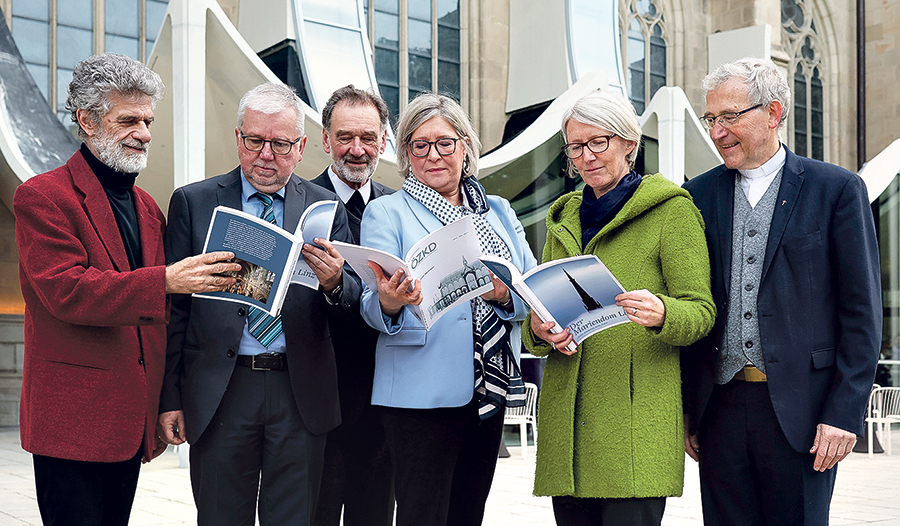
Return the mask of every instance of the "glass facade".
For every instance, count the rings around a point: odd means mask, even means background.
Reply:
[[[628,95],[638,114],[644,113],[647,104],[658,89],[667,84],[667,50],[665,32],[665,22],[662,10],[657,7],[656,0],[631,0],[624,2],[623,9],[625,13],[624,17],[627,22],[627,30],[624,35],[627,40],[624,59],[628,67],[628,78],[629,86]]]
[[[876,372],[875,383],[884,386],[900,386],[900,177],[895,177],[873,205],[878,233],[881,263],[882,296],[884,319],[882,343],[879,360],[881,361]]]
[[[460,56],[460,0],[361,0],[368,23],[370,43],[373,51],[375,72],[380,93],[387,103],[391,113],[392,124],[396,125],[396,118],[408,102],[423,91],[437,92],[459,100],[461,83]]]
[[[11,31],[34,81],[62,123],[73,130],[74,126],[65,108],[66,92],[75,64],[94,53],[107,52],[123,54],[139,60],[147,60],[164,18],[168,0],[55,0],[55,16],[51,17],[51,0],[12,0]],[[95,48],[94,12],[100,10],[104,14],[102,48]]]
[[[824,89],[822,79],[822,64],[818,51],[819,47],[815,23],[805,3],[794,0],[782,0],[781,7],[782,26],[791,60],[789,71],[793,73],[793,91],[794,101],[792,113],[789,117],[789,128],[793,141],[792,147],[796,154],[825,161],[824,120]]]

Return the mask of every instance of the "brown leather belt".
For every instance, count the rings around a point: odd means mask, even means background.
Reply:
[[[767,378],[766,374],[762,372],[754,366],[746,366],[734,375],[733,380],[736,380],[748,382],[766,382]]]
[[[256,355],[238,355],[236,363],[241,366],[248,367],[253,370],[266,371],[279,371],[287,369],[287,361],[284,353],[264,353]]]

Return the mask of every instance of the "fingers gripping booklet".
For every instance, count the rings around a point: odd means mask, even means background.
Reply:
[[[616,305],[615,296],[626,291],[603,263],[594,254],[551,261],[531,269],[523,275],[509,261],[491,256],[484,256],[480,258],[496,277],[519,295],[544,322],[553,321],[555,325],[551,332],[558,333],[569,327],[576,345],[582,343],[587,337],[605,329],[629,321],[623,309]],[[575,350],[575,346],[570,346],[570,350]]]
[[[289,286],[294,282],[317,290],[319,283],[317,277],[303,258],[301,250],[304,243],[312,244],[315,238],[330,239],[337,201],[318,201],[307,208],[301,217],[294,234],[251,214],[232,208],[219,206],[214,209],[203,252],[228,251],[235,253],[235,262],[241,265],[241,270],[225,273],[238,281],[223,292],[196,293],[192,296],[238,302],[256,307],[274,316],[279,314]]]
[[[493,289],[489,272],[478,258],[482,255],[472,216],[466,216],[429,234],[410,248],[404,260],[392,254],[377,249],[338,242],[334,242],[335,247],[371,290],[378,291],[375,273],[366,264],[371,261],[377,263],[388,278],[399,269],[403,269],[404,277],[409,276],[421,282],[423,302],[419,305],[407,305],[413,315],[428,329],[444,314],[459,303],[468,300]]]

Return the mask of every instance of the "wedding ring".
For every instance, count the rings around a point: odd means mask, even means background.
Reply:
[[[638,311],[638,309],[637,308],[633,308],[632,313],[633,317]]]

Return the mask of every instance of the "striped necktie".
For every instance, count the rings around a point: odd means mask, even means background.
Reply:
[[[267,314],[262,310],[252,306],[249,308],[248,323],[248,327],[250,334],[256,338],[266,348],[283,332],[281,316],[271,316]],[[264,208],[260,216],[263,219],[273,224],[276,223],[272,196],[258,191],[255,195],[263,202]]]

